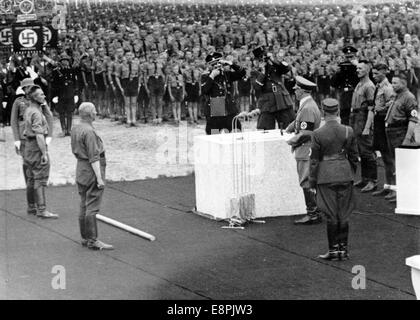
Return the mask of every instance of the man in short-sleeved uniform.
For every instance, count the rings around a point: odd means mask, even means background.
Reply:
[[[395,162],[395,148],[396,148],[402,145],[408,145],[411,143],[414,136],[414,130],[415,126],[418,121],[418,110],[417,103],[413,94],[407,89],[407,78],[402,74],[393,77],[392,86],[396,94],[394,101],[388,110],[385,119],[385,126],[386,134],[391,155]],[[388,201],[395,202],[396,200],[396,195],[394,191],[388,196],[386,197]],[[393,170],[394,174],[394,183],[395,181],[395,164],[394,166]]]
[[[300,76],[296,76],[296,80],[295,91],[296,97],[299,101],[299,108],[295,120],[287,127],[287,132],[294,132],[295,136],[288,142],[292,147],[295,153],[295,157],[297,164],[297,168],[299,179],[299,183],[303,190],[306,204],[307,215],[301,219],[295,221],[295,224],[313,224],[320,223],[322,220],[317,208],[315,194],[310,192],[309,187],[309,162],[311,138],[313,131],[319,128],[321,120],[321,113],[316,103],[311,95],[311,91],[316,88],[316,84]]]
[[[104,190],[104,184],[106,163],[104,146],[102,141],[96,132],[92,124],[96,116],[96,111],[93,103],[82,103],[79,108],[79,112],[81,119],[80,123],[71,131],[71,144],[72,152],[75,156],[77,160],[76,173],[76,181],[79,194],[81,198],[79,218],[79,224],[82,241],[82,245],[94,250],[110,250],[114,247],[102,242],[97,239],[98,234],[96,216],[99,212]]]
[[[374,98],[375,86],[369,77],[370,68],[368,62],[364,61],[360,61],[357,65],[357,74],[359,78],[359,82],[354,90],[352,98],[350,120],[350,124],[353,129],[356,136],[361,160],[361,180],[354,185],[362,188],[361,192],[370,192],[375,190],[377,186],[377,171],[376,156],[373,147],[373,136],[372,123],[368,121],[368,112],[370,107],[374,106]]]
[[[29,107],[30,103],[27,94],[34,83],[30,78],[25,78],[27,79],[22,80],[20,88],[17,89],[16,94],[16,98],[13,104],[11,114],[11,125],[15,142],[15,146],[17,154],[23,157],[24,156],[25,144],[26,140],[24,134],[25,124],[24,117],[26,109]],[[25,162],[23,162],[23,172],[26,185],[27,205],[28,203],[27,214],[37,214],[35,199],[35,191],[32,185],[28,185],[27,168]],[[52,119],[47,119],[47,122],[52,123]],[[47,138],[51,140],[51,137]],[[48,145],[48,140],[46,142]]]
[[[395,179],[393,170],[395,165],[393,157],[389,149],[385,131],[385,118],[388,109],[392,103],[395,95],[392,87],[386,76],[388,69],[387,65],[383,64],[378,64],[373,67],[373,77],[376,83],[374,102],[374,107],[368,112],[373,112],[374,132],[374,139],[373,141],[374,149],[380,151],[385,170],[385,183],[389,185],[395,185]],[[387,189],[382,189],[371,193],[375,196],[384,196],[388,197],[388,193],[394,193]]]

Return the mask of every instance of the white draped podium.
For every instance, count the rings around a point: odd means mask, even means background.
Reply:
[[[194,161],[195,171],[196,205],[197,212],[218,219],[225,219],[230,218],[230,199],[234,198],[237,194],[246,192],[255,194],[255,205],[256,217],[270,217],[302,214],[306,212],[303,192],[299,185],[295,159],[290,146],[285,142],[292,137],[284,132],[282,136],[280,130],[271,130],[269,131],[257,131],[238,133],[196,136],[194,142]]]

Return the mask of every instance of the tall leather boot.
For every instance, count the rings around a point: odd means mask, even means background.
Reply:
[[[72,122],[72,113],[68,113],[67,116],[67,135],[70,135],[71,134]]]
[[[81,242],[82,246],[87,246],[88,242],[88,235],[86,231],[86,229],[85,216],[79,216],[79,224],[80,232],[82,240]]]
[[[27,214],[37,215],[37,209],[35,197],[35,191],[33,185],[29,185],[28,182],[27,171],[27,165],[23,164],[23,170],[26,186],[27,209]]]
[[[66,136],[67,132],[67,128],[66,123],[65,115],[64,113],[60,113],[59,116],[61,128],[64,136]]]
[[[28,205],[27,210],[27,214],[36,215],[37,213],[37,207],[35,199],[35,191],[33,187],[31,186],[27,186],[26,190],[27,204]]]
[[[337,239],[337,225],[335,224],[328,223],[327,226],[327,235],[328,237],[329,251],[325,254],[317,256],[321,259],[325,260],[336,261],[340,260],[339,247]]]
[[[41,186],[35,189],[36,199],[38,209],[37,216],[38,217],[46,219],[50,218],[51,219],[57,219],[59,215],[50,212],[46,210],[46,207],[45,186]]]
[[[346,222],[339,225],[339,250],[340,260],[347,260],[349,259],[348,248],[348,242],[349,226],[348,222]]]
[[[295,221],[294,224],[303,225],[307,225],[318,224],[322,222],[322,218],[317,208],[315,194],[311,192],[309,188],[303,188],[304,197],[307,210],[307,214],[302,218]]]
[[[112,245],[107,244],[97,239],[98,232],[97,231],[97,223],[96,216],[94,215],[90,215],[85,217],[85,224],[87,235],[88,240],[87,245],[88,248],[92,250],[112,250],[114,249]]]

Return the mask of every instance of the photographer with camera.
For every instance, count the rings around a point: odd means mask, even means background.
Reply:
[[[224,129],[227,129],[230,133],[232,130],[232,120],[238,113],[238,104],[234,97],[234,89],[233,82],[239,80],[244,77],[246,73],[244,69],[230,61],[222,60],[222,53],[215,52],[208,55],[205,60],[209,68],[209,72],[208,76],[205,76],[202,83],[202,93],[208,97],[208,100],[204,108],[204,112],[207,121],[206,126],[206,134],[210,135]],[[238,122],[238,129],[241,130],[241,126]]]
[[[283,83],[283,75],[289,72],[289,65],[285,62],[277,62],[271,54],[267,54],[261,46],[252,51],[256,59],[262,61],[262,67],[264,71],[259,73],[256,80],[256,86],[255,88],[256,94],[259,98],[257,104],[258,108],[253,111],[248,115],[252,116],[259,115],[257,126],[257,130],[270,130],[275,129],[276,120],[279,128],[285,128],[294,120],[295,116],[293,109],[293,102],[289,93]]]

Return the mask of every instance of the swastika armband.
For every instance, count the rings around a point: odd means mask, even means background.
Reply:
[[[302,121],[301,123],[300,121],[299,128],[301,130],[308,130],[313,131],[315,126],[314,122],[310,122]]]

